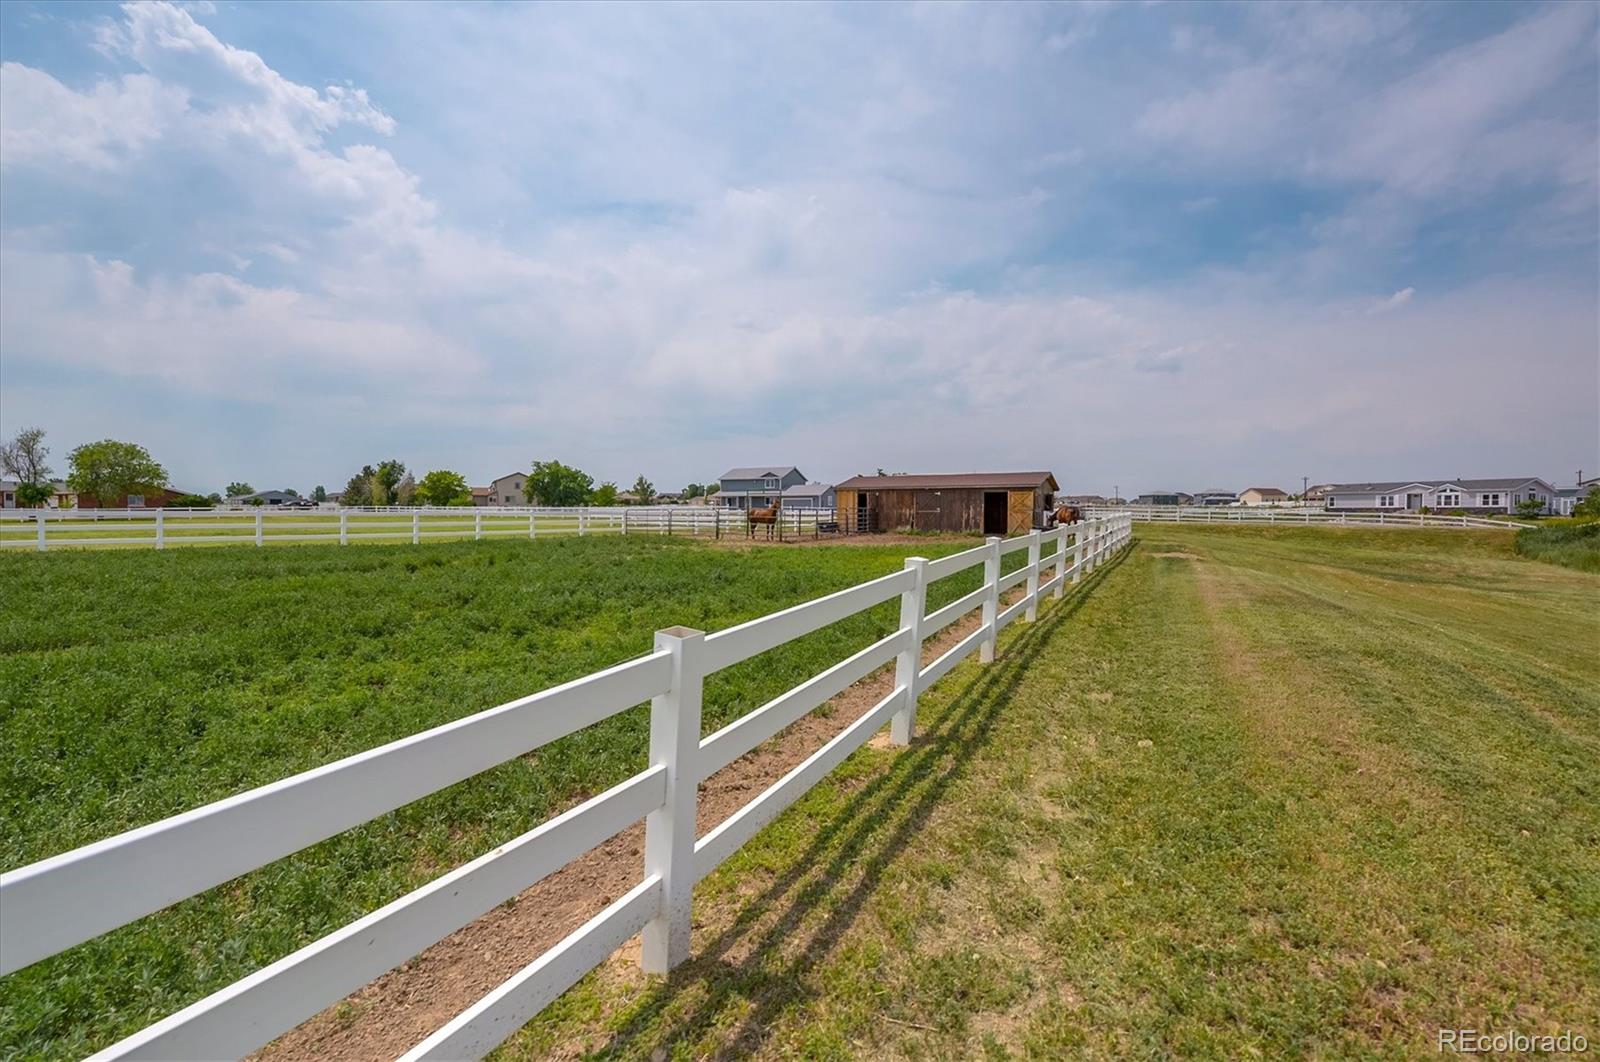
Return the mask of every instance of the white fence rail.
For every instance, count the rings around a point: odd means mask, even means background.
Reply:
[[[364,541],[413,542],[450,538],[536,538],[545,536],[644,533],[718,538],[728,535],[753,534],[787,538],[817,536],[836,518],[832,509],[799,508],[781,511],[777,525],[750,524],[745,511],[709,506],[659,506],[655,507],[486,507],[287,509],[282,508],[86,510],[68,509],[0,510],[0,548],[46,550],[57,548],[127,546],[166,548],[197,545],[269,545],[299,543],[347,544]]]
[[[1035,618],[1040,596],[1062,592],[1122,548],[1131,535],[1131,519],[1117,514],[978,547],[933,561],[910,557],[898,572],[708,635],[681,627],[658,631],[654,651],[640,658],[386,745],[0,875],[0,975],[15,971],[516,757],[650,699],[650,762],[641,772],[521,836],[100,1052],[95,1058],[218,1058],[248,1054],[644,817],[646,838],[641,880],[630,891],[412,1049],[406,1059],[481,1057],[637,932],[643,931],[642,965],[663,973],[689,956],[692,887],[888,722],[898,745],[912,740],[918,696],[976,648],[983,662],[993,660],[997,636],[1010,621]],[[701,739],[701,690],[708,675],[898,596],[901,616],[895,632]],[[894,691],[754,800],[700,838],[695,837],[697,783],[891,659],[897,663]],[[924,639],[973,609],[983,610],[980,627],[925,668],[920,661]],[[981,564],[984,585],[931,615],[926,614],[928,585]],[[1026,549],[1027,565],[1002,579],[1001,555]],[[1001,612],[1001,587],[1026,583],[1026,595]]]
[[[1112,512],[1126,514],[1136,521],[1208,524],[1219,523],[1286,525],[1329,524],[1335,525],[1498,529],[1503,530],[1533,526],[1523,522],[1466,515],[1428,514],[1417,512],[1347,511],[1303,508],[1180,506],[1129,506],[1115,509],[1088,508],[1085,515],[1096,519]]]

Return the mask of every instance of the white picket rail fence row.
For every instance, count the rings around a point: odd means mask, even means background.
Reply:
[[[152,546],[157,549],[188,545],[227,544],[347,543],[370,540],[423,542],[430,539],[645,533],[709,537],[765,531],[762,524],[750,529],[745,511],[711,506],[662,506],[654,507],[470,507],[352,508],[335,510],[270,508],[89,510],[67,509],[0,510],[0,548],[48,549],[93,546]],[[816,535],[835,516],[832,509],[799,508],[781,511],[777,534],[790,537]],[[18,525],[32,525],[32,534],[4,534],[5,530],[22,531]]]
[[[445,875],[98,1053],[96,1059],[240,1057],[262,1046],[643,818],[646,836],[641,880],[635,887],[407,1053],[405,1059],[482,1057],[631,937],[642,930],[644,970],[662,974],[689,956],[692,887],[888,722],[895,744],[910,743],[919,695],[973,651],[992,662],[999,631],[1018,618],[1034,621],[1041,595],[1057,597],[1127,544],[1133,523],[1124,513],[985,544],[935,561],[911,557],[898,572],[708,635],[679,626],[657,632],[653,652],[608,669],[288,778],[0,875],[0,976],[18,970],[484,771],[650,699],[649,763],[640,773]],[[702,739],[701,700],[704,677],[898,596],[901,614],[896,631]],[[697,840],[695,833],[698,783],[890,660],[896,664],[894,691],[760,795]],[[979,565],[985,574],[980,588],[930,615],[926,610],[929,584]],[[982,610],[981,626],[926,667],[920,662],[924,641],[975,608]],[[1026,565],[1002,578],[1002,555],[1026,549]],[[1026,584],[1026,594],[1002,611],[1004,588]]]
[[[1328,525],[1463,528],[1508,530],[1533,526],[1524,522],[1467,515],[1429,514],[1401,510],[1392,512],[1315,509],[1286,509],[1266,507],[1152,506],[1127,506],[1114,509],[1090,507],[1084,513],[1093,519],[1113,512],[1126,514],[1136,521],[1208,524],[1217,523],[1237,523],[1297,525],[1317,524]]]

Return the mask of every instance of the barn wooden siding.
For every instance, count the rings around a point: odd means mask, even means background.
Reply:
[[[1042,526],[1045,512],[1044,490],[987,491],[979,488],[948,488],[940,490],[897,490],[889,489],[866,491],[868,520],[864,526],[858,526],[858,491],[841,489],[837,494],[837,511],[841,527],[848,532],[885,531],[904,529],[958,533],[981,533],[984,526],[984,500],[986,492],[1006,494],[1007,534],[1026,534],[1036,526]]]

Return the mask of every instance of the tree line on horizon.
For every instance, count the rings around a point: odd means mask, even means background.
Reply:
[[[69,453],[65,487],[80,498],[92,498],[98,503],[136,495],[157,494],[171,487],[167,471],[142,445],[106,439],[78,446]],[[464,475],[449,469],[433,469],[417,480],[398,458],[365,465],[350,478],[339,501],[346,506],[471,506],[471,489]],[[613,481],[596,485],[592,476],[575,467],[553,460],[533,462],[522,493],[527,503],[556,507],[619,505],[621,492]],[[51,468],[45,430],[30,426],[0,445],[0,471],[17,480],[17,504],[29,508],[47,505],[54,494],[55,470]],[[258,492],[248,481],[230,481],[224,493],[176,495],[167,504],[200,509]],[[630,488],[635,503],[647,505],[658,499],[655,485],[641,473]],[[687,500],[716,494],[717,484],[688,483],[681,494]],[[306,497],[319,504],[329,497],[324,486],[318,485]],[[301,498],[299,491],[284,487],[284,493]]]

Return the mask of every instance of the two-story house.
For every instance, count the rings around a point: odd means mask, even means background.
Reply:
[[[795,466],[754,466],[730,469],[720,477],[716,503],[724,507],[746,510],[771,507],[788,488],[805,484],[808,480]]]
[[[527,504],[524,492],[527,476],[525,472],[515,472],[492,480],[482,502],[475,495],[474,503],[487,506],[522,506]]]

